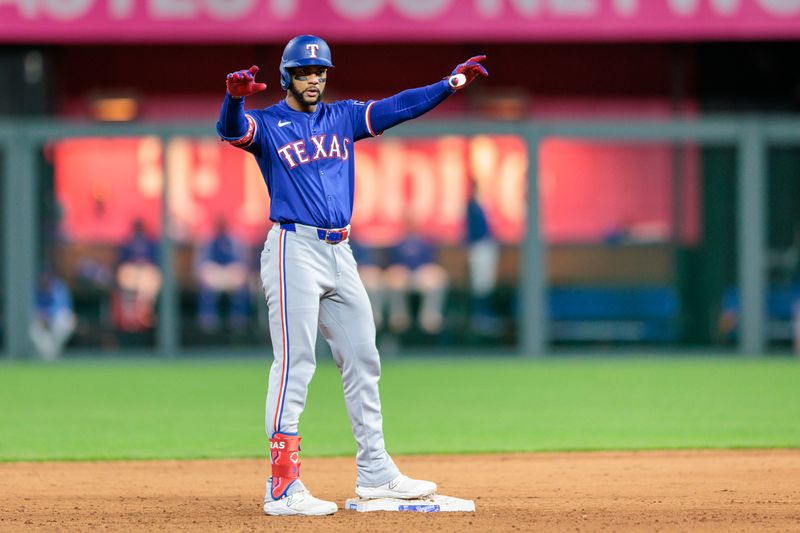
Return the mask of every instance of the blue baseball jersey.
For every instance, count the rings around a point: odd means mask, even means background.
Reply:
[[[247,111],[249,126],[254,128],[252,142],[243,148],[255,156],[268,188],[271,200],[270,219],[277,222],[293,222],[323,228],[341,228],[349,224],[352,213],[354,192],[354,142],[373,135],[369,121],[370,103],[346,100],[328,104],[320,102],[313,113],[295,111],[284,100],[265,109]]]
[[[235,263],[244,263],[246,259],[246,254],[243,246],[227,234],[217,234],[208,242],[202,247],[198,255],[198,263],[212,262],[221,265],[229,265]]]
[[[390,258],[392,263],[406,266],[411,269],[416,269],[423,265],[435,262],[435,249],[433,245],[421,236],[413,234],[408,234],[403,240],[391,248],[390,253]]]
[[[159,243],[145,234],[141,233],[134,233],[122,246],[119,253],[118,263],[120,264],[129,262],[158,264],[159,258]]]
[[[407,90],[382,100],[365,102],[345,100],[328,104],[320,102],[313,113],[293,110],[284,100],[268,108],[244,112],[244,100],[225,96],[216,129],[221,138],[252,153],[256,159],[268,188],[271,200],[270,220],[282,223],[296,223],[323,228],[342,228],[348,225],[352,214],[354,194],[354,142],[380,134],[386,129],[423,114],[437,105],[453,92],[447,81],[443,80],[428,86]]]
[[[37,287],[34,294],[34,303],[35,309],[38,314],[46,316],[48,320],[53,320],[58,313],[63,310],[72,310],[72,300],[68,289],[64,283],[59,279],[52,277],[46,285],[40,284]]]

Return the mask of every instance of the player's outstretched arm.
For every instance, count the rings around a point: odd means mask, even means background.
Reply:
[[[252,118],[248,118],[244,112],[244,97],[257,93],[266,89],[266,84],[256,82],[255,77],[258,72],[259,68],[255,65],[246,70],[241,70],[228,74],[226,78],[227,91],[220,112],[220,118],[217,124],[217,133],[224,139],[238,146],[242,146],[251,142],[255,131],[255,123]]]
[[[488,72],[481,63],[487,56],[479,55],[471,58],[455,67],[451,74],[439,82],[425,87],[407,90],[382,100],[376,101],[368,108],[368,122],[372,135],[378,134],[389,128],[411,119],[418,117],[434,108],[454,92],[467,86],[479,76],[488,77]]]

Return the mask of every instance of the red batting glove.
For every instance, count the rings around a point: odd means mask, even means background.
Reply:
[[[456,66],[447,80],[452,88],[457,90],[465,87],[477,77],[480,76],[488,77],[488,72],[480,63],[487,58],[484,54],[472,57],[465,62]]]
[[[249,96],[258,92],[264,91],[267,87],[266,83],[255,83],[255,77],[259,70],[258,66],[253,65],[247,70],[241,70],[228,74],[226,79],[227,91],[232,97],[242,97]]]

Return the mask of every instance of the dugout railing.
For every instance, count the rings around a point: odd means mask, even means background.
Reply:
[[[800,144],[800,120],[793,117],[768,117],[748,115],[707,117],[703,119],[659,121],[555,121],[519,122],[471,121],[444,122],[423,121],[402,125],[391,132],[393,136],[415,137],[488,134],[519,136],[526,141],[528,152],[528,184],[537,184],[539,179],[539,148],[544,140],[553,137],[605,141],[700,143],[704,145],[734,147],[737,155],[737,216],[736,239],[738,251],[737,280],[741,301],[740,331],[737,341],[740,354],[754,356],[765,353],[766,346],[764,302],[767,289],[766,270],[766,150],[768,146]],[[106,124],[42,120],[0,120],[0,149],[3,165],[3,304],[4,356],[24,359],[31,351],[28,328],[32,314],[31,291],[35,281],[38,222],[36,218],[38,149],[47,141],[80,137],[156,136],[165,141],[175,136],[194,137],[213,137],[213,126],[207,123],[156,124],[148,123]],[[518,353],[530,356],[542,356],[549,352],[545,252],[541,237],[538,187],[529,185],[527,227],[520,268],[520,311],[518,315]],[[169,227],[168,186],[164,183],[162,202],[161,266],[164,277],[158,312],[157,350],[166,357],[181,353],[176,325],[179,311]]]

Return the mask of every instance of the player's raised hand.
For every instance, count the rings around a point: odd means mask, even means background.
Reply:
[[[481,63],[486,59],[486,55],[478,55],[470,58],[466,61],[456,66],[452,72],[448,80],[451,87],[457,90],[465,87],[477,77],[480,76],[488,77],[488,72]]]
[[[241,70],[228,74],[226,80],[227,90],[230,95],[236,97],[240,97],[249,96],[258,92],[264,91],[267,87],[266,83],[256,83],[255,77],[259,70],[258,66],[254,65],[246,70]]]

